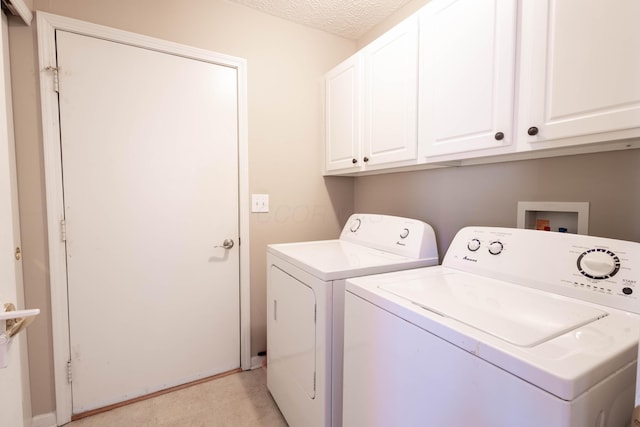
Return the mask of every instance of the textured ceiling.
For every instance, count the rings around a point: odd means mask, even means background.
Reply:
[[[377,24],[389,16],[411,0],[228,0],[287,20],[318,29],[349,39],[356,40]]]

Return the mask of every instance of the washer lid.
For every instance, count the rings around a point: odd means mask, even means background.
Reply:
[[[470,283],[468,275],[451,272],[425,280],[416,279],[380,285],[380,289],[387,291],[441,316],[454,319],[469,326],[521,347],[532,347],[599,319],[608,316],[607,312],[579,303],[559,298],[554,295],[477,276]]]

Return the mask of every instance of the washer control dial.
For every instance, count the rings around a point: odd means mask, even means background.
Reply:
[[[404,239],[408,237],[410,233],[409,229],[408,228],[404,228],[400,234],[399,237],[402,239]]]
[[[577,264],[578,269],[582,275],[589,278],[598,280],[613,277],[620,269],[620,260],[616,254],[609,250],[601,248],[594,248],[584,252],[578,257]]]
[[[504,248],[503,244],[499,241],[494,241],[489,244],[488,250],[491,255],[497,255],[501,253],[502,252]]]
[[[350,230],[351,232],[355,232],[360,228],[361,224],[361,220],[359,219],[355,219],[350,225]]]
[[[474,238],[468,242],[467,248],[471,251],[475,252],[476,251],[480,248],[481,244],[480,240]]]

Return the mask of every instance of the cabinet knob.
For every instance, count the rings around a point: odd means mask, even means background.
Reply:
[[[368,157],[364,157],[363,160],[366,164],[369,160],[369,158]]]
[[[530,127],[527,132],[529,134],[527,135],[533,136],[537,135],[539,131],[537,127]]]
[[[504,133],[502,132],[497,132],[495,135],[495,139],[499,141],[503,139],[504,139]]]
[[[352,162],[354,164],[358,163],[358,161],[355,157],[354,159],[353,157]]]

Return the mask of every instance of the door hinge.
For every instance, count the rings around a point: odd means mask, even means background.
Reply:
[[[59,94],[59,68],[57,67],[49,66],[44,69],[53,73],[53,79],[54,91]]]
[[[72,382],[72,364],[71,360],[68,360],[67,365],[67,379],[69,384],[73,383]]]
[[[63,218],[60,222],[61,230],[61,240],[62,242],[66,242],[67,237],[66,232],[66,222]]]

